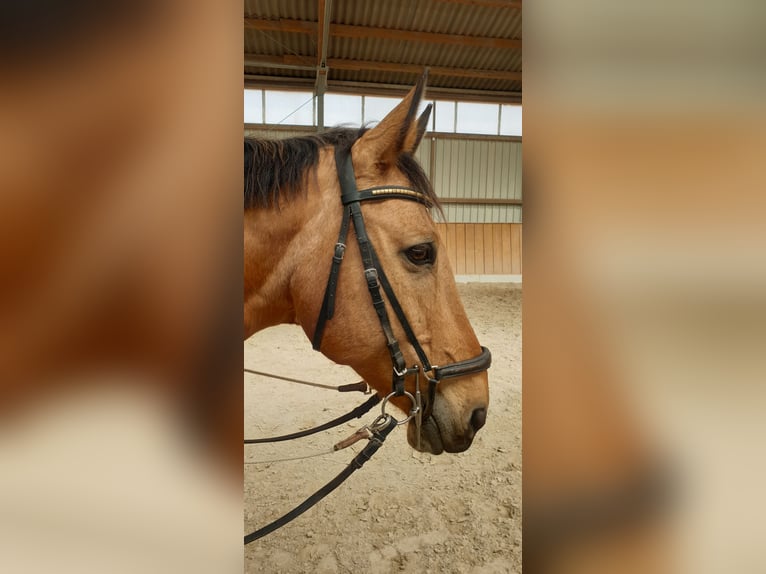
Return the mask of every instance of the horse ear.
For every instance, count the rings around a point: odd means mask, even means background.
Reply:
[[[416,125],[411,128],[406,138],[403,151],[410,153],[413,153],[418,147],[427,129],[432,109],[433,104],[429,103],[418,119]]]
[[[418,107],[422,98],[428,73],[426,69],[415,86],[395,108],[376,126],[365,133],[354,146],[362,150],[377,162],[394,163],[397,157],[403,152],[413,152],[423,134],[417,135],[420,131],[420,120],[423,120],[423,115],[417,123],[415,119]],[[430,115],[430,105],[424,115]],[[426,118],[423,124],[428,124]]]

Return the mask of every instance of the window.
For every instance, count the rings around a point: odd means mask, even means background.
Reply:
[[[256,90],[246,89],[244,92],[244,123],[263,123],[263,95],[262,90]]]
[[[457,122],[456,131],[462,133],[498,135],[498,120],[499,106],[495,104],[472,103],[466,102],[457,102]]]
[[[265,123],[271,124],[314,125],[313,102],[313,96],[311,92],[276,91],[270,90],[265,90],[265,112],[266,114]]]
[[[502,105],[501,116],[500,135],[507,135],[522,136],[522,107],[519,105]]]
[[[428,131],[452,133],[511,136],[522,136],[522,106],[514,104],[499,104],[447,101],[434,101]],[[299,125],[317,126],[317,102],[311,91],[244,89],[244,123]],[[324,108],[324,127],[329,128],[340,125],[355,126],[378,123],[402,100],[397,97],[384,97],[326,93]],[[429,102],[424,100],[419,108],[421,114]]]
[[[362,122],[362,107],[361,96],[334,94],[327,93],[324,97],[325,98],[324,109],[324,123],[326,127],[331,127],[344,124],[346,125],[361,126]]]
[[[434,131],[441,132],[455,132],[455,102],[446,101],[435,101],[434,118]]]
[[[364,96],[364,113],[363,122],[366,124],[370,122],[380,122],[400,101],[401,99],[384,97]]]

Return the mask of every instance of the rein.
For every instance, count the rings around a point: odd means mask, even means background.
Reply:
[[[246,545],[267,535],[288,523],[308,510],[343,483],[348,477],[363,466],[382,445],[385,439],[397,425],[397,421],[389,415],[382,415],[369,427],[370,435],[369,442],[354,458],[345,469],[323,487],[308,498],[298,506],[278,519],[244,537],[244,544]]]
[[[371,410],[376,405],[381,401],[379,395],[372,395],[368,400],[351,411],[343,415],[325,423],[312,428],[285,435],[265,438],[251,439],[245,439],[243,444],[257,444],[278,442],[296,439],[311,435],[326,430],[331,429],[355,418],[359,418]]]
[[[318,383],[267,373],[246,368],[245,367],[244,372],[275,379],[324,389],[335,390],[339,392],[345,392],[358,391],[366,394],[370,394],[371,390],[369,386],[366,382],[362,381],[355,383],[337,386],[326,385]]]

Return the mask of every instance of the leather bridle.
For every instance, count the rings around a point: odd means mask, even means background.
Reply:
[[[433,206],[427,196],[412,188],[400,186],[384,186],[358,190],[349,149],[336,148],[335,159],[340,186],[343,215],[327,284],[312,342],[314,350],[319,350],[327,321],[333,318],[340,266],[344,257],[349,226],[352,220],[361,255],[366,283],[385,338],[392,363],[392,396],[409,395],[420,424],[431,416],[438,384],[442,380],[473,375],[486,371],[491,366],[491,352],[484,346],[478,356],[461,361],[440,366],[433,365],[418,340],[384,271],[368,236],[361,208],[361,201],[393,199],[402,199],[419,202],[427,207]],[[395,337],[381,291],[381,287],[408,340],[416,352],[420,364],[407,368],[399,343]],[[420,403],[419,376],[422,372],[428,382],[428,397],[424,410]],[[405,391],[405,378],[412,375],[416,376],[416,398]]]
[[[361,254],[366,282],[385,337],[393,366],[392,392],[382,400],[382,412],[372,425],[367,425],[352,436],[356,437],[362,430],[370,441],[336,477],[288,513],[244,537],[244,543],[248,544],[274,531],[302,514],[335,489],[354,472],[365,464],[380,447],[388,434],[397,426],[416,417],[418,442],[422,422],[431,416],[438,383],[445,379],[467,376],[487,371],[491,363],[491,353],[485,346],[477,357],[441,366],[432,365],[414,333],[373,248],[367,233],[360,205],[362,201],[396,198],[416,201],[430,207],[431,203],[425,195],[415,189],[399,186],[377,187],[361,190],[357,188],[349,149],[336,149],[336,166],[341,189],[341,199],[343,214],[338,240],[335,246],[330,272],[312,343],[315,350],[319,350],[327,321],[333,318],[340,266],[344,257],[348,232],[352,220]],[[408,368],[393,331],[381,290],[381,286],[420,363]],[[380,400],[376,396],[348,415],[314,429],[290,435],[245,441],[247,443],[281,441],[312,433],[359,416]],[[385,413],[385,406],[390,396],[409,396],[413,406],[407,419],[399,421]],[[422,408],[419,384],[421,372],[429,382],[426,409]],[[415,397],[404,389],[406,376],[415,376]]]

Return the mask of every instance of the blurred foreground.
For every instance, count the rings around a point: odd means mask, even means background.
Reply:
[[[648,2],[634,4],[598,2],[525,4],[524,163],[525,210],[524,417],[524,572],[764,572],[766,565],[758,519],[766,510],[761,486],[766,480],[763,446],[766,433],[766,352],[766,139],[764,3],[754,2],[715,4]],[[649,495],[645,476],[663,477]]]
[[[241,5],[165,2],[121,2],[17,3],[4,14],[0,59],[0,267],[0,460],[0,572],[194,572],[241,571],[241,289]]]

